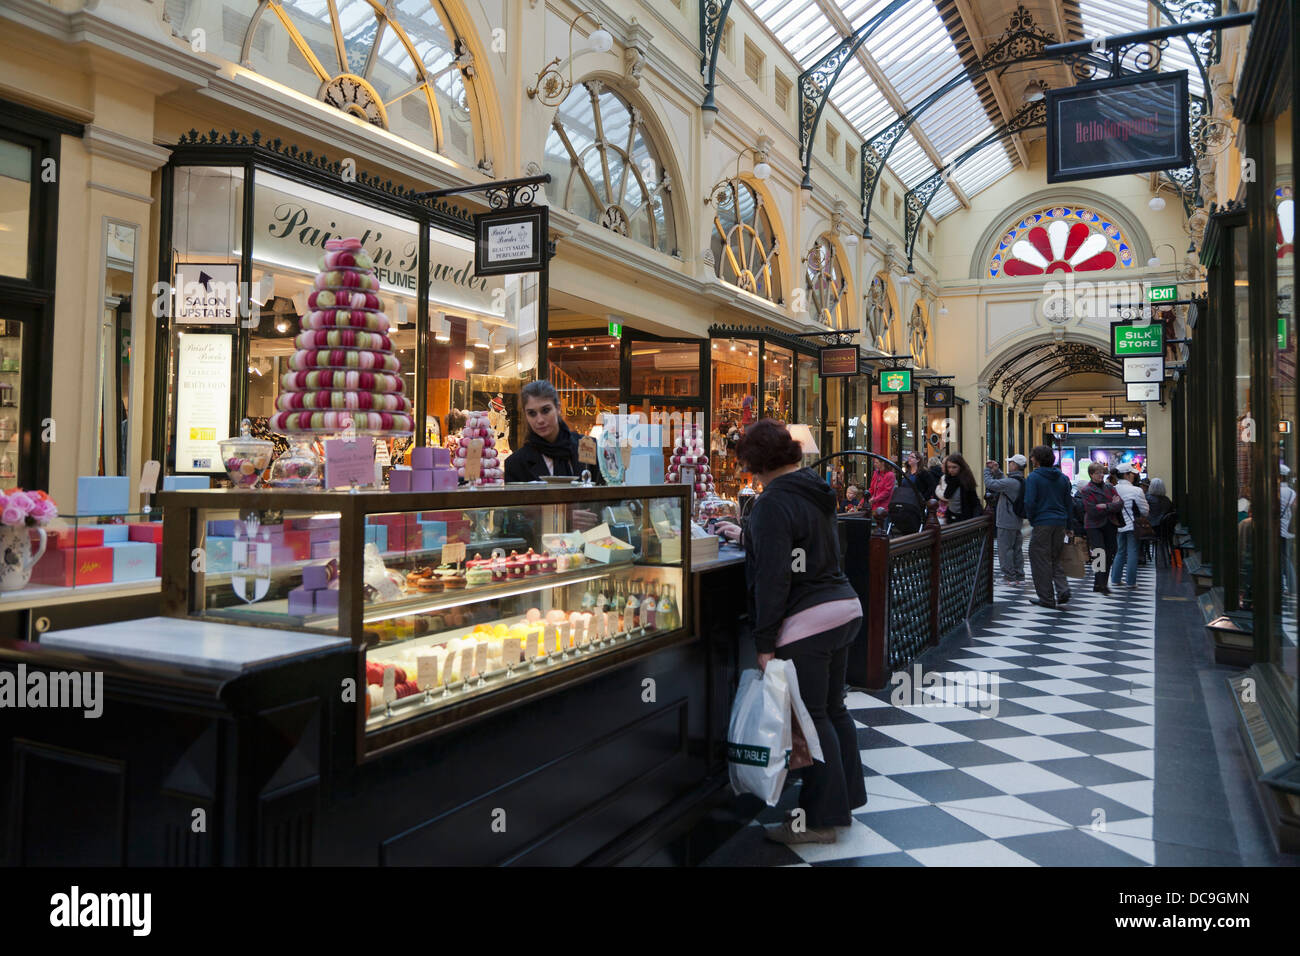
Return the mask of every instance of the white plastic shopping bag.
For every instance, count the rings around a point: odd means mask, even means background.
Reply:
[[[773,659],[763,673],[753,668],[742,673],[731,717],[728,736],[728,760],[730,781],[735,794],[752,793],[773,807],[779,800],[787,772],[792,742],[793,721],[797,720],[814,761],[824,760],[816,729],[799,695],[796,672],[792,662]]]

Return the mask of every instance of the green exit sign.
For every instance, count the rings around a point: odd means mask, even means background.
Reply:
[[[621,338],[622,330],[621,324],[613,322],[608,322],[608,334],[612,337]]]
[[[1152,323],[1145,325],[1136,325],[1122,322],[1112,324],[1112,355],[1120,358],[1127,357],[1162,356],[1164,352],[1163,333],[1163,325],[1159,323]]]
[[[1169,303],[1177,301],[1177,285],[1168,285],[1166,286],[1151,286],[1148,290],[1148,301],[1152,303]]]
[[[1287,347],[1287,322],[1286,317],[1282,316],[1277,318],[1277,346],[1279,350],[1285,350]]]

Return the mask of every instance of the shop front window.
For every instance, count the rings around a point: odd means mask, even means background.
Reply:
[[[809,251],[806,262],[806,285],[809,302],[809,316],[813,321],[825,324],[837,329],[844,329],[849,321],[846,291],[846,273],[838,259],[832,241],[827,237],[821,237]]]
[[[192,3],[177,9],[172,23],[187,37],[200,28],[208,37],[211,52],[359,120],[472,167],[479,159],[478,109],[473,80],[475,65],[437,0],[396,0],[385,5],[374,0],[283,0],[277,3],[243,4]]]
[[[603,335],[567,335],[551,337],[548,346],[548,364],[550,379],[560,397],[562,415],[571,428],[585,434],[600,422],[600,416],[605,413],[617,413],[620,400],[620,351],[618,337]]]
[[[760,194],[743,179],[730,179],[719,185],[712,198],[715,213],[711,241],[711,249],[718,277],[743,290],[775,302],[780,302],[778,245]]]
[[[821,423],[820,404],[822,382],[820,377],[817,357],[796,354],[797,369],[796,388],[796,408],[793,420],[810,426],[816,438]]]
[[[794,354],[791,350],[765,344],[763,352],[764,363],[763,408],[761,417],[770,418],[787,423],[794,421],[793,416]]]
[[[1300,497],[1296,483],[1300,461],[1296,447],[1296,424],[1297,396],[1296,379],[1297,335],[1295,305],[1294,198],[1293,185],[1289,181],[1275,183],[1274,193],[1276,217],[1276,316],[1277,336],[1273,364],[1275,412],[1273,428],[1278,440],[1279,482],[1279,534],[1270,536],[1278,545],[1278,567],[1282,579],[1281,598],[1279,604],[1282,639],[1270,641],[1270,660],[1284,677],[1294,699],[1297,670],[1297,571],[1296,534]],[[1291,110],[1278,119],[1275,145],[1279,163],[1289,156]]]
[[[659,397],[699,397],[701,393],[700,369],[700,342],[665,342],[633,340],[630,344],[631,359],[630,364],[629,395]]]
[[[756,341],[740,339],[718,339],[718,349],[712,351],[712,433],[710,437],[711,459],[716,489],[721,496],[734,498],[750,480],[750,475],[742,470],[733,452],[745,427],[761,418],[757,406],[759,345]]]
[[[611,231],[665,253],[676,253],[676,244],[671,211],[669,178],[659,159],[659,155],[645,129],[641,112],[602,82],[594,80],[576,85],[557,111],[546,145],[545,168],[553,177],[551,198],[559,205]]]
[[[31,184],[33,156],[31,147],[0,138],[0,275],[28,279],[29,267],[29,245],[32,189]]]
[[[1253,571],[1257,538],[1252,512],[1252,465],[1251,456],[1256,428],[1251,409],[1251,347],[1249,301],[1248,236],[1247,228],[1232,229],[1233,313],[1236,339],[1235,398],[1236,427],[1235,464],[1237,503],[1237,563],[1240,604],[1242,608],[1253,608]]]

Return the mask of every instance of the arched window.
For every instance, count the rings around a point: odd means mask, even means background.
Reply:
[[[1053,206],[1031,213],[1009,229],[1002,237],[988,265],[990,277],[1041,275],[1057,272],[1092,272],[1132,266],[1134,253],[1132,244],[1115,222],[1088,208],[1077,206]]]
[[[894,355],[897,342],[896,329],[896,318],[883,275],[878,275],[872,280],[868,294],[867,325],[866,331],[871,347],[886,354]]]
[[[928,351],[928,324],[922,306],[918,303],[914,307],[909,325],[909,351],[919,367],[928,367],[927,355]]]
[[[719,184],[712,198],[715,212],[711,246],[717,277],[744,290],[775,302],[780,302],[778,245],[760,195],[745,180],[733,178]]]
[[[809,314],[812,319],[838,329],[844,328],[848,319],[847,310],[845,273],[837,257],[833,243],[828,237],[822,237],[810,248],[806,262],[806,286],[809,297]]]
[[[415,143],[472,166],[482,153],[475,122],[478,109],[473,90],[474,65],[463,41],[456,34],[438,0],[278,0],[235,0],[229,3],[200,4],[199,25],[204,25],[214,51],[286,86]]]
[[[576,85],[556,112],[546,146],[546,171],[552,173],[551,200],[572,212],[606,228],[668,254],[677,253],[669,199],[670,181],[646,132],[641,112],[599,81],[592,80]]]

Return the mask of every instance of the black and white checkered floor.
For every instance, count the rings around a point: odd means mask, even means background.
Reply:
[[[1051,610],[1029,604],[1033,586],[1006,587],[998,573],[995,608],[965,639],[952,640],[925,659],[925,672],[977,671],[989,677],[989,694],[968,706],[894,706],[889,689],[869,694],[852,691],[847,702],[857,724],[869,800],[835,844],[786,847],[764,842],[759,825],[779,821],[797,802],[797,787],[788,787],[778,807],[765,809],[753,823],[710,856],[705,865],[1141,866],[1154,864],[1153,817],[1155,762],[1155,570],[1143,565],[1134,590],[1113,589],[1110,597],[1092,592],[1089,581],[1071,580],[1072,597],[1065,609]]]

